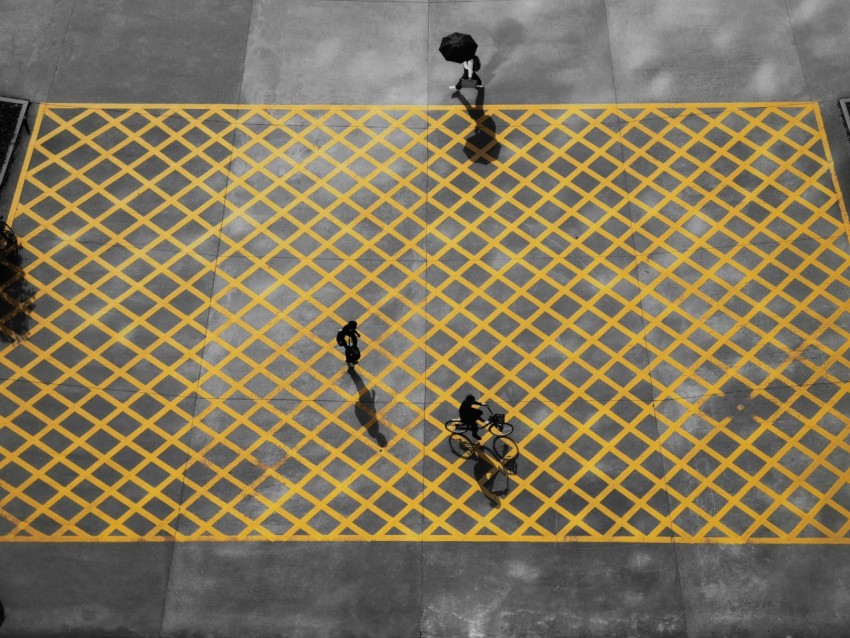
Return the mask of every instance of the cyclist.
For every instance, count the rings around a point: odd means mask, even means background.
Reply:
[[[472,429],[474,438],[480,440],[481,438],[478,432],[480,428],[487,428],[487,423],[482,420],[483,415],[483,411],[477,408],[477,406],[487,406],[487,403],[478,402],[473,395],[467,395],[459,407],[459,417],[461,421]]]

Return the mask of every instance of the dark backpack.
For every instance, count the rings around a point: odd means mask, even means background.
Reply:
[[[356,364],[359,360],[361,355],[359,348],[356,346],[345,346],[346,363]]]
[[[481,64],[479,59],[478,56],[474,56],[473,59],[473,72],[477,72],[481,68]]]
[[[343,330],[339,330],[337,333],[336,337],[336,341],[338,345],[343,347],[346,345],[345,334]]]

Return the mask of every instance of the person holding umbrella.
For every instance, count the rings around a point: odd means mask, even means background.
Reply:
[[[464,69],[463,74],[456,84],[449,87],[453,91],[459,91],[464,79],[474,80],[477,88],[484,88],[483,84],[477,73],[481,66],[479,58],[475,54],[478,45],[470,35],[455,32],[443,38],[439,50],[447,61],[461,63]]]

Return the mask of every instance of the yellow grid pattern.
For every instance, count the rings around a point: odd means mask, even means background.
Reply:
[[[463,540],[707,542],[847,542],[850,537],[850,458],[848,376],[850,257],[847,226],[817,104],[502,106],[488,108],[502,152],[484,165],[468,159],[494,153],[493,147],[475,148],[467,113],[457,108],[314,106],[288,107],[42,105],[13,210],[14,226],[28,250],[27,277],[38,292],[29,339],[2,349],[3,425],[0,434],[0,538],[7,540]],[[505,409],[522,453],[496,508],[481,493],[482,467],[452,455],[442,423],[468,390]],[[338,326],[356,316],[364,334],[364,357],[357,375],[346,374],[332,340]]]

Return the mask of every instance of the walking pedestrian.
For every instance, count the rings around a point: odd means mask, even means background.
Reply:
[[[344,348],[346,364],[351,368],[356,365],[360,358],[360,351],[358,345],[358,338],[360,335],[357,329],[357,321],[350,321],[338,331],[336,339],[338,345]]]
[[[465,79],[476,81],[476,88],[485,88],[480,78],[477,73],[481,66],[478,56],[473,56],[472,58],[462,63],[464,71],[461,77],[456,84],[449,87],[450,91],[458,91],[462,88],[462,84]]]

